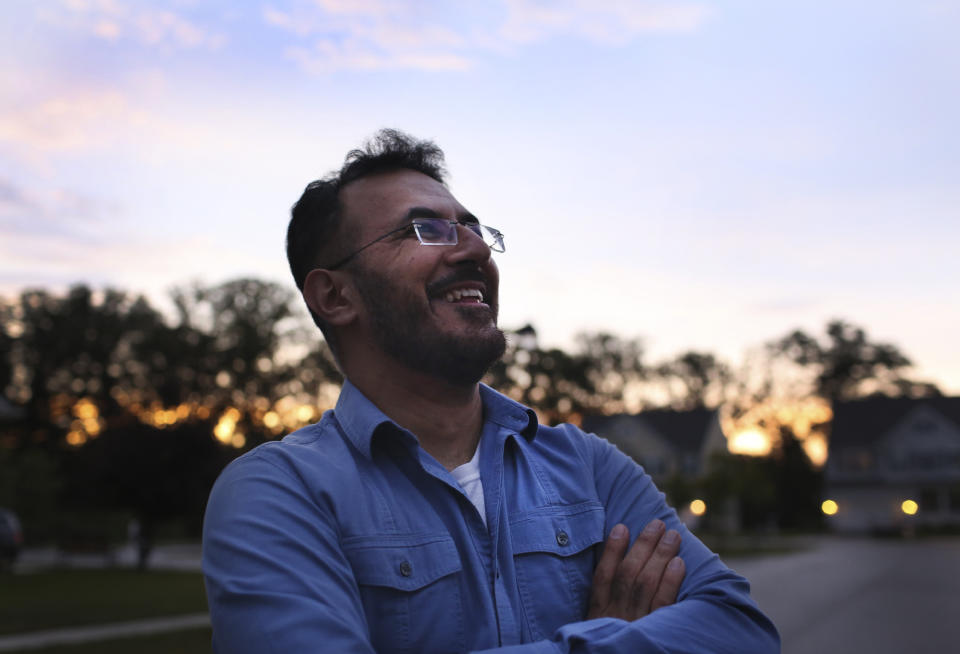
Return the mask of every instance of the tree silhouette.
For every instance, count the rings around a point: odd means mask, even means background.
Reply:
[[[704,408],[714,408],[720,405],[726,398],[733,376],[728,366],[711,354],[693,351],[688,351],[679,355],[656,368],[656,373],[667,389],[671,407],[680,410],[690,410]]]
[[[825,328],[825,338],[817,339],[800,330],[796,330],[779,339],[768,344],[768,351],[775,357],[782,357],[812,372],[813,392],[830,401],[852,399],[876,393],[899,395],[906,393],[917,395],[939,394],[934,385],[907,380],[902,373],[912,365],[910,361],[895,345],[870,341],[864,329],[840,320],[833,320]]]
[[[537,410],[543,419],[551,423],[574,419],[587,412],[614,412],[624,410],[624,390],[645,378],[646,370],[642,361],[643,350],[639,341],[622,339],[605,333],[581,334],[576,337],[577,348],[572,354],[558,348],[543,349],[538,345],[535,328],[528,325],[511,334],[505,354],[492,368],[485,379],[487,383],[516,400]]]
[[[62,296],[42,290],[28,290],[12,301],[0,303],[2,358],[1,370],[5,394],[26,413],[24,420],[4,425],[0,446],[5,447],[0,468],[10,469],[35,458],[39,447],[63,483],[59,501],[63,508],[121,507],[137,515],[148,537],[157,521],[173,517],[194,522],[216,472],[238,449],[223,447],[213,439],[219,417],[229,414],[231,423],[224,431],[226,441],[235,432],[247,448],[280,434],[287,423],[264,424],[264,418],[281,398],[295,397],[302,404],[314,403],[322,384],[340,381],[327,348],[317,337],[306,338],[303,312],[297,313],[294,293],[279,285],[255,279],[240,279],[212,286],[194,285],[173,291],[175,316],[165,317],[143,298],[112,289],[97,292],[79,284]],[[22,512],[33,517],[42,514],[39,504]]]

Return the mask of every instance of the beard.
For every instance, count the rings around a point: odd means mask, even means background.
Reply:
[[[496,327],[497,308],[496,301],[490,298],[490,312],[474,307],[454,307],[467,327],[456,331],[444,331],[432,320],[433,314],[413,292],[398,285],[390,277],[358,265],[355,269],[355,278],[358,290],[372,319],[374,338],[382,349],[408,367],[443,379],[452,384],[460,386],[476,384],[505,351],[506,341],[502,330]],[[463,279],[476,279],[479,274],[474,270],[463,273]]]

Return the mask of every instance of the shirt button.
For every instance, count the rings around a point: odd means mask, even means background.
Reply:
[[[405,577],[411,576],[412,572],[412,565],[407,561],[403,561],[399,567],[400,574]]]
[[[557,531],[556,536],[556,541],[558,545],[562,547],[567,545],[569,541],[568,534],[562,529]]]

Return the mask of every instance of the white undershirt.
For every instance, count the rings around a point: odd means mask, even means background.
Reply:
[[[476,508],[486,527],[485,504],[479,466],[479,443],[476,450],[470,461],[450,471],[450,473],[458,483],[464,491],[467,497]]]

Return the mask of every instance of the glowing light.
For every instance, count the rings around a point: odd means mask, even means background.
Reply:
[[[732,435],[728,442],[728,448],[731,453],[736,454],[742,454],[754,456],[764,456],[769,454],[772,447],[770,439],[766,434],[758,429],[748,429]]]
[[[232,408],[224,412],[213,431],[216,438],[221,442],[225,444],[231,443],[233,439],[237,421],[240,412]]]
[[[822,467],[825,463],[827,459],[828,451],[826,440],[821,434],[812,434],[803,441],[802,445],[808,457],[813,464],[818,467]]]
[[[230,440],[230,444],[234,447],[239,449],[243,447],[246,443],[246,439],[244,434],[239,432],[235,432]]]
[[[86,442],[87,438],[85,434],[81,431],[77,430],[73,430],[67,433],[66,439],[67,443],[72,446],[79,446]]]
[[[780,428],[788,428],[802,443],[805,451],[813,464],[819,467],[825,463],[827,456],[826,427],[833,416],[830,407],[824,400],[817,398],[797,399],[772,398],[747,406],[735,406],[729,403],[721,413],[721,422],[724,433],[729,435],[728,448],[733,453],[760,455],[768,454],[779,439]],[[758,431],[764,438],[754,433],[740,441],[742,434]]]
[[[100,415],[96,404],[88,398],[83,398],[76,403],[73,408],[74,415],[82,420],[95,419]]]
[[[696,499],[691,502],[689,506],[690,510],[693,515],[699,516],[703,515],[706,511],[706,503],[702,500]]]
[[[821,503],[821,508],[822,512],[826,515],[835,515],[838,511],[839,507],[836,501],[829,499]]]
[[[280,418],[278,414],[274,411],[269,411],[263,415],[263,423],[266,427],[270,429],[274,429],[280,425]]]
[[[298,407],[296,415],[298,420],[303,423],[306,423],[313,419],[314,413],[314,408],[309,405],[302,405]]]
[[[915,515],[918,511],[918,504],[913,500],[908,499],[902,502],[901,509],[904,514],[911,515]]]

